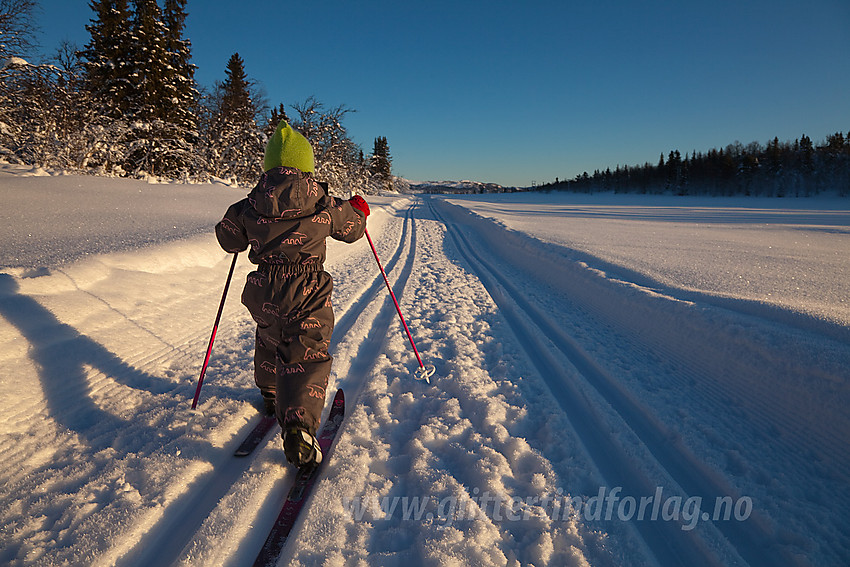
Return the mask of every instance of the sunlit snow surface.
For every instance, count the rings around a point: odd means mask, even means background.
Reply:
[[[334,368],[329,389],[344,387],[349,408],[333,454],[279,564],[283,565],[675,565],[683,561],[699,565],[841,565],[850,559],[846,514],[850,506],[848,436],[848,261],[850,220],[845,199],[773,200],[551,195],[461,197],[370,196],[369,229],[424,360],[438,368],[431,385],[412,380],[416,363],[366,242],[330,244],[327,268],[335,278]],[[230,262],[210,232],[226,207],[247,191],[219,185],[160,184],[78,176],[34,176],[19,168],[5,167],[0,175],[0,408],[0,563],[12,565],[249,565],[264,541],[292,475],[272,438],[247,460],[232,457],[232,450],[254,422],[259,398],[252,384],[253,323],[238,298],[250,264],[240,257],[196,416],[187,413]],[[729,497],[747,519],[709,520],[716,497]],[[658,497],[640,520],[628,503]],[[575,515],[565,512],[566,501],[584,504]]]
[[[629,270],[623,277],[655,287],[662,286],[717,296],[767,303],[850,326],[850,211],[847,197],[810,199],[678,197],[601,194],[597,195],[554,194],[516,194],[497,198],[467,198],[459,202],[481,215],[498,220],[504,226],[588,255],[608,263],[613,271]]]

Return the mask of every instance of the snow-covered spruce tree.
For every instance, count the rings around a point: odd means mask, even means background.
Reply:
[[[130,108],[130,96],[134,86],[131,80],[133,64],[131,25],[131,15],[127,0],[93,0],[89,4],[95,16],[86,27],[91,37],[90,41],[79,55],[85,60],[86,88],[98,102],[98,108],[102,114],[111,118],[123,118]]]
[[[198,96],[188,42],[182,39],[185,17],[185,0],[167,0],[164,13],[155,0],[132,0],[132,11],[127,0],[92,0],[89,4],[95,15],[87,27],[92,39],[81,54],[86,62],[86,88],[98,111],[97,116],[86,124],[93,147],[86,164],[107,172],[140,175],[148,174],[183,177],[200,168],[193,145],[197,138],[197,106]]]
[[[131,13],[127,0],[92,0],[89,5],[95,15],[86,27],[91,39],[79,55],[83,61],[84,81],[80,96],[83,109],[88,115],[82,125],[86,147],[80,160],[80,167],[94,168],[102,174],[122,174],[126,165],[127,147],[131,138],[130,113],[131,97],[134,86],[132,79],[134,58]]]
[[[196,66],[191,63],[191,42],[183,37],[186,15],[185,6],[188,0],[166,0],[163,12],[163,22],[165,26],[165,45],[168,56],[168,62],[171,73],[166,85],[167,90],[164,94],[163,101],[165,106],[164,115],[169,122],[177,126],[191,143],[196,143],[198,135],[198,108],[200,97],[194,77]]]
[[[393,190],[393,179],[391,171],[391,158],[388,143],[386,137],[378,137],[374,139],[373,153],[370,160],[370,172],[372,176],[373,184],[379,187],[383,190]]]
[[[342,122],[345,115],[354,111],[342,105],[327,111],[313,96],[302,103],[292,106],[298,116],[292,120],[292,125],[308,139],[313,147],[316,165],[316,178],[328,182],[332,191],[344,194],[355,192],[367,192],[368,173],[361,158],[362,152],[359,146],[351,140]]]
[[[266,125],[263,130],[263,132],[267,139],[271,137],[280,121],[284,120],[291,123],[291,121],[285,110],[284,104],[280,102],[279,106],[271,109]]]
[[[249,184],[255,181],[261,169],[265,137],[258,127],[256,120],[256,110],[251,93],[251,83],[244,70],[244,62],[238,53],[234,53],[228,61],[225,72],[226,78],[223,82],[217,83],[208,103],[206,122],[202,137],[205,159],[209,171],[217,177],[241,184]]]
[[[821,157],[822,169],[822,182],[827,190],[836,190],[840,196],[846,196],[850,194],[850,131],[846,136],[840,131],[828,136],[825,144],[817,148]]]
[[[164,25],[161,11],[156,0],[133,0],[135,15],[132,35],[133,43],[130,81],[132,85],[128,115],[132,131],[130,135],[126,165],[127,171],[135,175],[151,174],[156,176],[185,177],[189,174],[196,160],[191,138],[195,131],[190,121],[187,129],[185,109],[174,112],[180,101],[175,99],[181,85],[193,82],[193,78],[180,75],[173,65],[173,55],[168,48],[170,31]],[[171,15],[179,20],[179,15]]]

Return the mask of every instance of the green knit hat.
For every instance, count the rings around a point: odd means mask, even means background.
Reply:
[[[276,167],[293,167],[305,172],[314,172],[314,155],[311,145],[303,135],[293,129],[285,120],[281,120],[274,133],[269,140],[265,149],[264,162],[264,171],[268,171]]]

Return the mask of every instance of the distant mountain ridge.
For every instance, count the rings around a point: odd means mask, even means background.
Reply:
[[[429,193],[497,193],[514,192],[519,189],[515,187],[505,187],[495,183],[489,183],[466,180],[459,181],[436,181],[410,182],[410,188],[414,191]]]

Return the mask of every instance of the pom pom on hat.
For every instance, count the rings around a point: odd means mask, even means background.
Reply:
[[[293,167],[305,172],[314,172],[315,167],[313,150],[307,139],[301,134],[292,128],[286,121],[282,119],[267,144],[265,150],[263,170],[267,172],[276,167]]]

